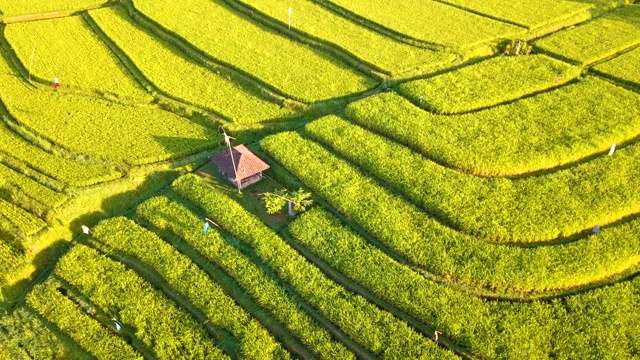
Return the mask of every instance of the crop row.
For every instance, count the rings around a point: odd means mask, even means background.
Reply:
[[[15,269],[19,266],[23,264],[24,260],[23,256],[19,254],[11,247],[4,242],[8,239],[3,239],[2,228],[0,224],[0,282],[6,274]],[[0,301],[2,296],[0,292]]]
[[[75,343],[70,338],[59,336],[60,333],[51,329],[47,321],[41,317],[32,309],[26,306],[15,307],[11,312],[0,315],[0,333],[5,332],[8,338],[7,344],[14,345],[25,351],[28,355],[28,359],[84,359],[90,356],[88,353]],[[19,357],[14,357],[9,360],[13,360],[22,359]]]
[[[175,249],[154,234],[128,219],[120,217],[105,220],[92,230],[95,237],[101,242],[116,250],[139,259],[163,277],[173,289],[187,298],[194,305],[205,313],[210,323],[228,330],[237,338],[244,358],[251,359],[285,359],[289,357],[282,348],[258,322],[252,318],[227,295],[219,285],[215,283],[186,256],[181,254]]]
[[[0,89],[0,98],[11,114],[20,124],[61,146],[76,153],[89,155],[108,160],[122,161],[133,166],[185,156],[209,148],[214,147],[216,132],[171,113],[151,106],[145,107],[126,105],[80,95],[41,89],[33,89],[14,72],[5,61],[0,61],[0,80],[3,85]]]
[[[195,46],[218,60],[231,65],[262,80],[294,98],[309,102],[344,96],[364,91],[376,85],[374,81],[330,60],[324,55],[307,47],[269,31],[234,13],[221,3],[204,0],[187,0],[177,3],[170,0],[133,0],[136,9],[170,31],[185,39]]]
[[[634,145],[618,150],[613,157],[604,156],[568,169],[548,174],[520,179],[482,178],[465,174],[443,167],[405,147],[334,116],[321,119],[307,125],[306,130],[313,137],[328,145],[350,161],[381,179],[432,213],[437,214],[462,231],[499,242],[539,242],[578,234],[599,224],[604,225],[640,212],[640,175],[637,158],[640,154],[640,146]]]
[[[611,228],[603,229],[599,235],[590,236],[575,242],[551,246],[528,248],[492,244],[453,230],[439,223],[419,209],[393,194],[317,144],[303,138],[296,133],[289,132],[267,137],[261,143],[261,147],[302,181],[349,218],[403,257],[433,273],[453,278],[457,281],[477,286],[521,291],[541,291],[570,288],[595,282],[637,266],[640,262],[640,254],[636,241],[640,220],[635,220]]]
[[[288,115],[291,110],[281,109],[279,105],[261,99],[252,95],[224,77],[209,70],[185,58],[169,45],[160,42],[151,36],[127,17],[125,10],[120,7],[112,7],[89,12],[91,17],[110,40],[114,42],[127,56],[147,79],[164,92],[184,101],[207,109],[211,109],[236,122],[243,123],[248,123],[280,117]]]
[[[153,351],[158,358],[174,359],[187,358],[214,358],[221,359],[228,358],[212,342],[207,336],[202,326],[198,324],[184,311],[180,309],[132,271],[127,269],[121,264],[107,258],[91,248],[81,245],[76,245],[63,256],[56,265],[55,274],[72,285],[88,298],[91,302],[124,325],[135,329],[135,336]]]
[[[637,30],[640,23],[640,6],[630,5],[611,12],[604,16],[577,27],[556,33],[540,40],[535,43],[536,47],[544,51],[575,62],[582,65],[588,65],[613,55],[625,49],[640,43],[640,35]]]
[[[128,75],[126,71],[114,56],[91,30],[79,15],[63,18],[12,24],[6,27],[5,35],[9,43],[22,63],[29,71],[30,75],[50,83],[57,77],[62,85],[60,90],[79,89],[138,103],[145,104],[149,103],[154,99]]]
[[[82,312],[74,303],[59,292],[53,285],[45,284],[38,284],[27,296],[27,303],[42,316],[70,337],[83,348],[98,359],[141,359],[140,355],[135,352],[122,338],[115,335],[103,327],[95,320]]]
[[[338,326],[353,339],[377,356],[388,358],[457,358],[451,353],[436,346],[432,341],[417,333],[405,323],[397,319],[391,314],[376,307],[360,296],[353,294],[331,280],[316,267],[299,254],[272,230],[230,198],[195,175],[186,175],[175,181],[173,187],[178,193],[200,207],[221,226],[242,242],[252,247],[258,257],[270,266],[284,280],[293,286],[297,292],[318,309],[331,321]]]
[[[408,312],[423,322],[434,325],[440,331],[469,347],[472,352],[482,358],[501,359],[525,358],[529,359],[568,358],[630,358],[634,350],[640,345],[638,316],[637,312],[627,315],[627,311],[640,305],[639,279],[547,302],[517,302],[489,301],[452,290],[446,286],[429,281],[408,267],[396,262],[339,222],[335,217],[320,209],[314,209],[296,219],[288,228],[294,237],[331,266],[351,279],[361,284],[386,301]]]
[[[46,226],[46,223],[42,220],[29,213],[17,206],[13,204],[0,199],[0,216],[3,216],[11,222],[21,234],[29,236],[35,234]]]
[[[585,12],[594,6],[593,5],[576,2],[561,2],[553,0],[544,0],[533,3],[526,0],[511,0],[507,2],[499,0],[486,0],[481,2],[470,0],[441,0],[444,2],[478,13],[486,15],[530,29],[534,29],[566,19],[574,15]]]
[[[6,183],[18,189],[31,198],[37,201],[47,208],[52,209],[56,208],[63,204],[68,199],[65,195],[54,191],[23,175],[12,170],[4,165],[0,164],[0,176]],[[0,189],[2,188],[2,184],[0,184]]]
[[[485,17],[470,13],[445,4],[434,1],[425,2],[418,0],[403,1],[390,6],[383,0],[376,0],[364,2],[357,2],[346,0],[321,0],[320,3],[332,3],[369,20],[413,38],[457,49],[466,48],[499,39],[526,33],[524,28],[489,19]]]
[[[233,277],[242,287],[249,294],[255,299],[258,304],[267,310],[307,347],[320,358],[327,359],[355,359],[354,355],[347,350],[343,345],[333,340],[330,334],[305,313],[289,294],[267,274],[237,249],[232,246],[217,232],[212,228],[205,236],[202,232],[203,221],[182,205],[171,201],[165,197],[156,197],[146,202],[137,208],[138,215],[150,222],[156,227],[173,232],[210,261],[216,264]]]
[[[432,67],[444,64],[453,60],[454,56],[450,54],[415,47],[402,43],[361,26],[341,17],[317,4],[306,0],[294,0],[287,3],[292,10],[292,28],[341,47],[367,63],[373,64],[378,68],[391,74],[396,75],[426,67]],[[259,11],[284,24],[288,23],[288,12],[278,0],[242,0],[241,2]]]
[[[427,113],[394,93],[386,93],[370,97],[348,105],[347,117],[367,128],[388,136],[439,162],[470,173],[484,175],[517,175],[556,167],[581,160],[594,154],[608,151],[613,143],[619,144],[637,137],[640,123],[640,110],[636,105],[640,100],[639,95],[594,77],[589,77],[576,84],[569,85],[556,90],[505,105],[465,115],[446,116]]]
[[[26,1],[4,0],[0,0],[0,12],[4,17],[47,12],[71,10],[95,7],[99,6],[108,2],[110,0],[32,0]]]
[[[0,124],[0,152],[3,152],[20,161],[37,171],[71,186],[77,187],[82,186],[87,186],[118,178],[122,175],[112,168],[90,163],[85,163],[61,157],[42,150],[28,142],[11,131],[4,124]]]
[[[504,102],[515,100],[527,95],[557,87],[579,77],[581,73],[581,69],[543,55],[533,55],[529,56],[502,56],[490,59],[477,64],[430,78],[408,82],[400,85],[399,92],[416,104],[425,109],[438,113],[445,114],[462,113],[497,105]]]
[[[611,60],[593,67],[592,70],[598,73],[636,86],[640,86],[640,78],[637,70],[640,63],[640,47],[630,51]]]

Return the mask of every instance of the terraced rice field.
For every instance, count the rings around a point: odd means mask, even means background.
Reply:
[[[483,1],[456,0],[387,2],[234,0],[0,1],[0,283],[0,359],[635,359],[640,353],[640,179],[640,62],[640,5],[597,0]],[[239,191],[209,160],[210,155],[227,150],[242,143],[270,166],[262,180]],[[299,190],[309,195],[313,202],[305,210],[268,212],[264,201],[268,193],[287,198]],[[517,41],[534,49],[531,55],[505,54]],[[233,169],[247,172],[246,154]]]

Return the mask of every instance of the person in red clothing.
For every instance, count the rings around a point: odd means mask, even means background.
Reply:
[[[59,79],[56,77],[54,77],[54,88],[57,89],[60,87]]]

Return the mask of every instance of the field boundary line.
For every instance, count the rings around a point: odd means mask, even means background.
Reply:
[[[240,69],[231,64],[226,63],[217,59],[204,51],[191,44],[188,40],[173,32],[165,28],[160,24],[138,11],[130,0],[123,0],[123,4],[130,17],[140,26],[155,37],[169,43],[184,54],[191,60],[215,73],[219,72],[224,75],[229,76],[233,82],[246,91],[256,96],[275,103],[280,104],[290,103],[295,108],[304,109],[307,103],[299,100],[281,90],[280,90],[247,72]]]
[[[319,5],[341,17],[342,17],[358,25],[379,33],[385,36],[390,37],[400,42],[417,47],[428,49],[434,51],[443,51],[450,50],[447,46],[434,42],[430,42],[411,37],[377,23],[349,10],[325,0],[310,0],[314,3]]]
[[[249,245],[240,243],[237,241],[229,241],[234,238],[231,233],[224,229],[219,232],[226,244],[234,248],[268,276],[272,281],[285,290],[286,294],[299,306],[301,310],[321,327],[329,333],[334,340],[344,345],[350,351],[355,354],[357,358],[365,360],[372,360],[376,358],[370,351],[346,334],[323,314],[312,305],[290,284],[279,276],[273,268],[258,257]],[[200,208],[189,200],[184,198],[177,193],[178,202],[203,219],[206,213]]]
[[[388,71],[353,54],[349,50],[331,42],[307,33],[294,27],[289,29],[287,25],[276,19],[249,5],[236,0],[223,0],[229,7],[279,35],[312,47],[319,55],[328,59],[333,62],[337,59],[347,64],[351,68],[366,76],[382,81],[389,78],[392,74]]]
[[[165,279],[150,266],[148,266],[142,261],[116,250],[110,249],[107,245],[103,244],[97,239],[90,239],[84,244],[98,251],[105,256],[124,265],[129,269],[133,271],[156,290],[172,302],[179,308],[183,309],[197,324],[201,325],[214,343],[230,357],[235,358],[234,354],[240,354],[240,348],[237,339],[226,330],[211,323],[203,311],[193,304],[186,298],[173,289]]]
[[[257,303],[236,280],[216,263],[208,259],[179,236],[171,231],[158,228],[145,219],[136,215],[135,220],[138,224],[154,234],[173,247],[179,252],[188,258],[214,282],[219,285],[230,298],[252,317],[268,330],[271,335],[288,351],[293,355],[299,358],[308,360],[316,358],[310,350],[275,317],[266,309]]]
[[[92,10],[114,6],[120,3],[121,0],[108,0],[103,4],[96,6],[91,6],[69,10],[55,11],[40,13],[18,15],[5,17],[0,17],[0,23],[4,24],[8,24],[28,22],[75,16],[84,11]]]
[[[287,227],[278,235],[287,243],[329,278],[347,290],[361,296],[369,302],[384,311],[387,311],[400,320],[406,323],[428,339],[432,337],[436,329],[430,325],[417,320],[415,317],[381,299],[366,288],[334,269],[299,242],[289,233]],[[465,359],[477,359],[469,350],[464,348],[445,335],[440,335],[437,344],[444,348],[452,351]]]
[[[189,102],[167,93],[157,87],[153,82],[148,79],[123,50],[105,33],[102,30],[92,17],[90,13],[82,11],[81,16],[87,25],[114,55],[122,65],[125,71],[131,74],[138,84],[158,100],[170,102],[175,102],[210,113],[217,118],[228,122],[232,120],[211,108],[206,108]],[[188,61],[192,61],[190,58]]]

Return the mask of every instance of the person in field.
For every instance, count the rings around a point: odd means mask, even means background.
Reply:
[[[60,87],[59,79],[56,77],[54,77],[54,88],[57,89]]]

